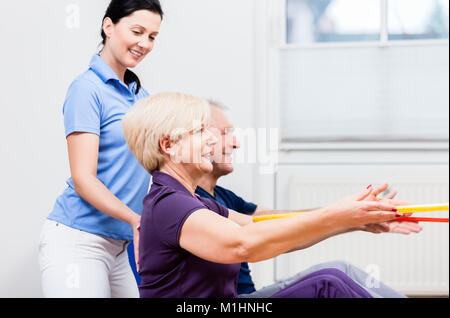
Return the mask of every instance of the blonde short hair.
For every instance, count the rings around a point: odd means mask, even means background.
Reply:
[[[141,165],[150,173],[161,168],[163,161],[163,155],[161,151],[159,143],[162,137],[167,137],[174,141],[178,141],[184,134],[197,129],[203,126],[205,127],[209,125],[210,115],[210,108],[208,102],[198,97],[186,94],[178,93],[160,93],[140,100],[127,112],[122,121],[123,132],[129,148]]]

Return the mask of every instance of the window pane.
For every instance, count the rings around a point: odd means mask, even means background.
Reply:
[[[287,43],[291,43],[304,44],[318,42],[336,42],[359,41],[378,41],[380,36],[380,0],[287,0],[287,29],[286,33],[287,37]]]
[[[389,40],[431,39],[440,39],[449,37],[449,0],[388,0],[388,20]]]
[[[282,140],[287,141],[404,141],[448,140],[449,128],[449,56],[448,43],[439,45],[407,47],[401,46],[385,48],[320,48],[283,50],[281,54],[280,91],[282,109],[281,114]]]

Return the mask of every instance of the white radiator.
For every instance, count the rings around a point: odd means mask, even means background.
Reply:
[[[313,265],[332,260],[345,260],[357,266],[396,290],[408,295],[449,295],[449,223],[421,223],[423,230],[420,234],[403,235],[399,234],[375,234],[359,231],[331,238],[305,250],[279,256],[275,262],[275,280],[285,279]],[[444,165],[350,165],[306,165],[283,168],[279,170],[277,178],[277,208],[294,209],[318,207],[334,202],[344,196],[361,191],[370,184],[377,185],[386,181],[399,191],[397,198],[415,204],[427,204],[448,202],[449,196],[448,166]],[[420,216],[448,217],[448,212],[420,213]]]

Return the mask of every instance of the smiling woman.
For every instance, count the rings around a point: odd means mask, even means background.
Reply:
[[[116,73],[125,75],[121,78],[122,82],[127,82],[127,79],[137,81],[137,93],[141,87],[140,82],[136,75],[126,67],[135,67],[153,49],[154,41],[159,32],[163,12],[158,2],[150,1],[131,1],[112,1],[109,6],[104,16],[101,34],[104,47],[101,53],[102,58],[108,62]]]
[[[183,162],[185,163],[200,162],[198,155],[209,154],[211,150],[194,154],[194,150],[188,147],[195,147],[202,142],[196,138],[203,136],[198,132],[203,132],[204,128],[209,125],[210,116],[209,105],[206,101],[193,96],[179,93],[162,93],[139,101],[128,112],[124,118],[122,123],[125,137],[131,151],[136,157],[139,163],[150,173],[161,168],[164,160],[164,155],[160,149],[162,146],[166,147],[171,159],[179,163]],[[192,142],[183,142],[189,138]],[[159,139],[165,139],[160,145]],[[153,107],[147,107],[150,102]]]
[[[93,56],[88,70],[77,77],[70,86],[64,103],[63,110],[71,176],[67,181],[68,188],[58,198],[43,227],[39,247],[39,256],[43,293],[45,297],[138,297],[138,288],[128,259],[127,246],[130,241],[138,242],[139,236],[138,228],[143,199],[149,186],[150,176],[139,164],[129,149],[123,135],[121,124],[122,118],[137,100],[150,95],[141,85],[138,77],[129,69],[138,65],[153,48],[155,39],[158,34],[163,14],[158,0],[112,0],[102,21],[102,50]]]
[[[143,202],[139,249],[142,281],[139,287],[141,297],[201,298],[205,297],[224,298],[237,297],[236,283],[241,262],[257,262],[277,256],[295,247],[343,229],[393,218],[396,210],[393,205],[377,202],[361,202],[373,190],[368,190],[323,209],[318,209],[304,216],[253,223],[250,217],[236,212],[221,205],[214,200],[197,196],[195,192],[200,179],[214,170],[210,156],[218,139],[209,129],[210,107],[204,99],[181,93],[161,93],[140,100],[123,118],[123,130],[127,143],[139,162],[153,177],[151,187]],[[307,276],[302,280],[272,296],[275,297],[371,297],[367,291],[353,281],[343,272],[333,269],[326,269]]]

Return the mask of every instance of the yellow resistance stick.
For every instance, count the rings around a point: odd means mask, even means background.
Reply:
[[[253,222],[257,222],[267,220],[285,218],[300,215],[302,215],[307,213],[309,212],[291,212],[293,213],[278,214],[264,215],[254,216],[253,218]]]
[[[447,203],[442,203],[444,204],[440,204],[420,205],[398,206],[397,207],[398,212],[401,213],[412,213],[423,212],[444,211],[448,211],[449,209],[449,204]]]
[[[398,206],[397,205],[397,209],[399,213],[408,213],[423,212],[440,211],[444,211],[449,210],[449,203],[444,204],[420,205]],[[262,215],[253,217],[253,222],[257,222],[267,220],[284,218],[301,215],[308,213],[309,212],[293,212],[291,213],[280,214]]]

